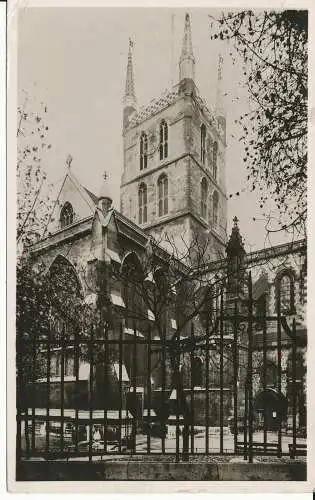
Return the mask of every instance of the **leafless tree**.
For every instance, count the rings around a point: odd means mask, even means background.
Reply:
[[[223,13],[217,18],[210,16],[212,37],[219,40],[228,40],[237,52],[237,58],[231,49],[230,54],[234,62],[243,60],[243,71],[249,94],[251,111],[239,117],[245,151],[244,161],[248,171],[248,178],[252,190],[260,189],[260,206],[265,209],[267,232],[290,231],[296,237],[305,237],[307,205],[306,194],[307,168],[307,92],[308,73],[307,69],[308,13],[304,10],[290,10],[264,11],[243,10]],[[268,214],[270,199],[274,201],[277,211]]]

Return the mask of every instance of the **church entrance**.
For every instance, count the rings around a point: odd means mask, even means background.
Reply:
[[[266,430],[273,431],[277,431],[280,427],[283,422],[286,421],[287,415],[287,400],[283,394],[274,389],[267,389],[259,393],[256,398],[254,404],[254,410],[256,414],[257,423],[260,428],[264,428],[264,421]]]

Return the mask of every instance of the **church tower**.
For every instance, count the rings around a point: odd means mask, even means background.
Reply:
[[[163,240],[165,233],[180,247],[184,240],[186,246],[190,246],[193,241],[208,242],[210,258],[215,259],[225,255],[227,206],[225,179],[225,116],[220,99],[220,93],[218,89],[218,101],[213,111],[209,110],[204,99],[200,96],[195,80],[195,60],[193,49],[190,16],[186,13],[185,18],[184,33],[179,61],[179,79],[178,83],[137,111],[136,102],[131,47],[129,47],[123,118],[124,167],[121,183],[121,212],[147,232]],[[222,58],[219,58],[218,85],[222,76]]]

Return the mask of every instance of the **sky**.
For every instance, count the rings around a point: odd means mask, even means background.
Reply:
[[[122,100],[125,82],[129,36],[134,42],[133,56],[136,92],[139,105],[143,105],[178,81],[178,63],[183,34],[185,9],[131,8],[95,8],[56,7],[52,8],[28,8],[20,10],[18,29],[18,104],[22,107],[27,93],[27,110],[34,113],[42,111],[42,102],[47,107],[46,122],[49,128],[46,139],[52,146],[43,156],[43,167],[57,190],[66,172],[66,159],[69,154],[73,157],[72,171],[82,184],[98,195],[104,171],[108,172],[112,188],[114,208],[119,209],[119,188],[123,165],[122,118]],[[223,82],[224,102],[227,118],[227,137],[226,168],[227,194],[234,194],[228,201],[228,235],[231,229],[233,216],[237,216],[247,250],[254,250],[266,246],[263,211],[259,208],[258,195],[250,190],[246,180],[247,174],[243,161],[243,146],[239,140],[241,132],[237,121],[240,115],[249,109],[248,95],[242,80],[242,62],[239,58],[234,66],[230,54],[235,52],[227,43],[211,39],[209,15],[218,15],[218,10],[199,8],[189,10],[191,21],[193,48],[196,61],[196,84],[210,107],[214,106],[217,86],[217,68],[219,52],[224,57]],[[283,243],[283,234],[271,243]]]

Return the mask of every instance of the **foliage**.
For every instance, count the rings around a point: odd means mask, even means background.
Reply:
[[[17,237],[18,249],[22,252],[25,247],[36,241],[41,234],[46,222],[50,207],[50,192],[51,188],[47,182],[47,177],[42,165],[44,154],[51,149],[51,145],[47,139],[49,128],[46,122],[47,107],[41,102],[39,112],[34,112],[29,110],[29,98],[25,92],[25,99],[23,105],[18,107],[18,116],[17,139],[18,143],[17,158]]]
[[[224,13],[217,19],[211,18],[212,38],[230,41],[244,62],[244,75],[250,98],[251,111],[242,115],[239,120],[243,133],[241,139],[246,147],[244,159],[253,191],[259,186],[261,208],[268,206],[268,199],[272,197],[278,210],[276,230],[286,229],[291,226],[303,231],[306,217],[307,145],[307,60],[308,22],[307,11],[290,10],[276,11],[243,11]],[[239,59],[234,56],[234,63]]]

